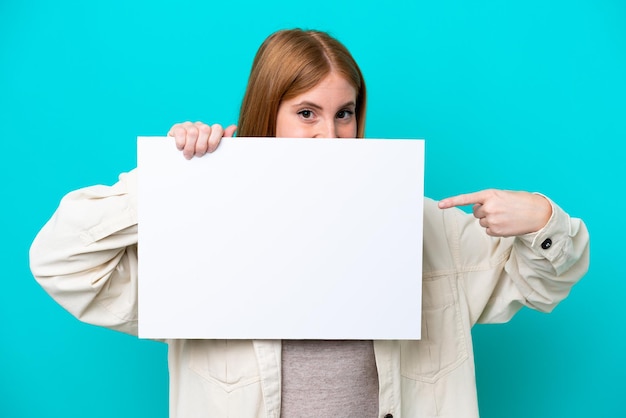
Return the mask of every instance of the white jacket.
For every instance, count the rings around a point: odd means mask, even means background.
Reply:
[[[506,322],[524,305],[547,313],[567,296],[571,288],[587,271],[589,259],[589,238],[582,220],[571,218],[555,204],[548,224],[539,232],[515,238],[493,238],[488,236],[473,217],[457,209],[440,210],[434,201],[426,199],[424,211],[423,295],[422,341],[374,341],[379,380],[379,417],[478,417],[471,328],[475,323]],[[39,233],[31,248],[31,270],[41,286],[62,306],[82,321],[137,335],[137,192],[136,170],[120,176],[120,181],[112,186],[94,186],[75,191],[65,196],[55,214]],[[170,396],[170,417],[175,418],[200,417],[280,417],[281,391],[281,341],[169,340]],[[394,309],[393,301],[384,300],[374,309]],[[549,237],[552,246],[542,245]]]

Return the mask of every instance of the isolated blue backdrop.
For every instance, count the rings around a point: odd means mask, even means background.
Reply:
[[[165,346],[80,323],[55,304],[33,280],[28,267],[28,246],[65,193],[82,186],[114,183],[118,173],[135,167],[136,135],[164,135],[171,124],[190,119],[234,124],[254,52],[266,35],[280,28],[302,27],[328,30],[348,46],[364,70],[370,94],[367,133],[369,137],[415,137],[427,140],[426,193],[435,198],[491,187],[540,191],[550,196],[573,215],[586,219],[592,238],[592,266],[588,275],[550,316],[524,310],[508,324],[478,326],[474,330],[480,405],[483,417],[625,417],[624,384],[626,377],[624,296],[626,292],[623,233],[626,121],[626,3],[606,0],[500,2],[490,1],[331,2],[231,1],[226,2],[97,0],[89,1],[0,1],[0,156],[2,231],[0,311],[0,417],[167,417],[168,382]]]

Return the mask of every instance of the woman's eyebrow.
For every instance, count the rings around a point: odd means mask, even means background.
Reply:
[[[293,107],[299,107],[304,106],[313,108],[317,110],[321,110],[324,108],[323,107],[315,103],[308,101],[303,101],[293,105]],[[353,107],[357,107],[354,101],[349,101],[344,104],[339,106],[339,108]]]
[[[304,106],[313,108],[319,110],[323,109],[322,108],[321,106],[309,101],[303,101],[293,105],[292,107],[300,107]]]

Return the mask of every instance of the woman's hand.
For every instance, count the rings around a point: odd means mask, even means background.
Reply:
[[[211,126],[201,122],[186,122],[173,125],[169,131],[168,136],[175,137],[176,147],[183,152],[183,156],[187,159],[191,159],[193,156],[200,157],[208,152],[210,153],[216,150],[220,142],[222,137],[232,137],[237,128],[234,124],[224,129],[220,124],[215,124]]]
[[[481,226],[485,228],[487,235],[505,237],[522,235],[538,231],[546,225],[552,214],[552,207],[548,199],[540,195],[526,192],[508,191],[490,189],[472,193],[459,195],[441,200],[438,207],[444,209],[458,206],[473,205],[473,214],[478,219]]]

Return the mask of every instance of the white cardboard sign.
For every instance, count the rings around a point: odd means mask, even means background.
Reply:
[[[216,152],[186,161],[171,138],[139,137],[138,146],[139,197],[139,336],[143,338],[259,339],[419,339],[421,331],[421,300],[424,144],[423,140],[224,138]]]

